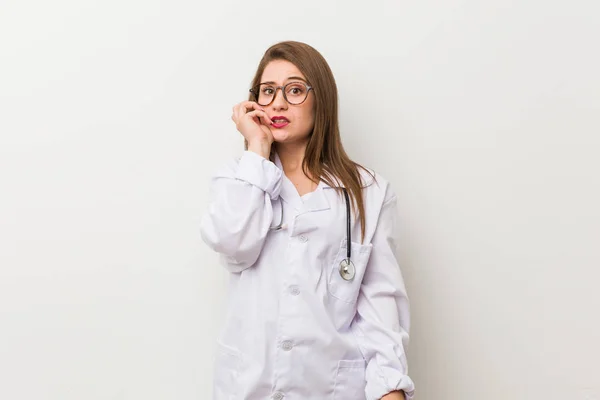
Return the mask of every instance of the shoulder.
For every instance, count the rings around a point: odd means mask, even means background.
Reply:
[[[396,195],[390,183],[386,178],[376,171],[370,168],[362,166],[364,167],[359,167],[359,171],[363,184],[363,194],[366,200],[374,201],[378,203],[383,204],[396,199]]]
[[[384,227],[392,221],[394,215],[397,211],[397,197],[389,180],[385,177],[372,169],[367,168],[360,173],[363,180],[363,186],[362,193],[366,223],[365,242],[370,244],[377,230],[386,229]]]

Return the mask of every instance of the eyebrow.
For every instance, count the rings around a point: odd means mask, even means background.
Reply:
[[[291,76],[286,79],[286,81],[295,80],[300,80],[306,83],[308,82],[304,79],[305,78],[295,76]],[[265,82],[261,82],[261,84],[276,84],[276,82],[272,81],[269,81]]]

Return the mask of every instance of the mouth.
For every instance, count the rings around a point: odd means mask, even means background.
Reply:
[[[271,126],[275,128],[281,128],[289,124],[290,122],[286,117],[280,116],[275,116],[271,118],[270,118],[272,122]]]

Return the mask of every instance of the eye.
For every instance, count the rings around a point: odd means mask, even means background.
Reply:
[[[301,95],[305,93],[306,89],[303,85],[299,84],[292,84],[294,85],[290,85],[287,89],[287,93],[289,94],[296,95]]]
[[[266,95],[272,95],[273,93],[273,88],[271,87],[263,87],[260,92]]]

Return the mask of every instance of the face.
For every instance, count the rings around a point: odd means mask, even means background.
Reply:
[[[270,128],[274,138],[275,142],[284,143],[307,141],[309,135],[312,131],[314,126],[314,95],[311,89],[308,93],[308,96],[302,104],[289,104],[284,98],[282,94],[282,90],[277,90],[275,97],[271,104],[263,107],[266,111],[273,123]],[[263,72],[260,83],[270,83],[274,87],[279,86],[283,86],[291,82],[296,82],[307,83],[305,77],[294,64],[284,60],[274,60],[269,63]],[[287,96],[294,103],[293,96],[300,91],[290,84]]]

